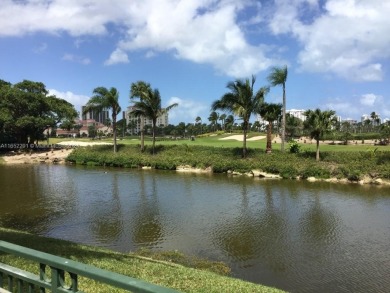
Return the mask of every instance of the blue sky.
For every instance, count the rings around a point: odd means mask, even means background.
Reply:
[[[252,74],[256,76],[256,89],[268,84],[267,77],[272,66],[288,66],[287,95],[287,109],[333,109],[344,119],[349,118],[360,120],[361,114],[369,114],[374,111],[383,118],[390,118],[390,1],[374,0],[206,0],[2,0],[0,11],[0,78],[15,84],[25,79],[43,82],[52,93],[73,103],[78,111],[88,100],[94,88],[99,86],[116,87],[120,93],[120,103],[123,109],[130,105],[129,95],[131,82],[142,80],[159,89],[165,106],[177,101],[180,106],[170,111],[170,123],[193,122],[198,115],[206,123],[210,112],[210,104],[227,92],[226,83],[239,78],[250,78]],[[267,102],[282,102],[282,87],[274,87],[266,97]]]

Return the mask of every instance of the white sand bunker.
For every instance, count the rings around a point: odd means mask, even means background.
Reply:
[[[223,138],[218,139],[220,140],[232,140],[243,141],[243,135],[233,135],[231,136],[225,137]],[[265,138],[267,136],[256,136],[254,137],[248,138],[247,141],[255,141],[260,140]]]
[[[112,145],[112,143],[106,142],[93,142],[75,141],[62,141],[64,142],[59,142],[58,145],[75,146],[84,146],[101,145]]]

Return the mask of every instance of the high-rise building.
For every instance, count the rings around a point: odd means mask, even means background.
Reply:
[[[87,112],[84,115],[84,111],[86,106],[82,106],[82,120],[95,120],[95,121],[103,124],[106,125],[106,124],[109,119],[109,111],[105,109],[106,110],[98,111],[93,111],[91,110]]]
[[[146,125],[151,126],[152,126],[152,120],[144,117],[137,117],[132,114],[135,108],[134,106],[129,106],[125,112],[126,125],[130,126],[128,130],[131,134],[137,134],[141,131],[141,126],[145,127]],[[168,125],[168,112],[164,111],[163,110],[163,114],[157,118],[156,126],[159,127],[164,127]]]

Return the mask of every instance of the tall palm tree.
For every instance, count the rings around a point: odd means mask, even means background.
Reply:
[[[335,116],[336,111],[330,110],[322,111],[318,108],[315,110],[308,110],[303,114],[307,117],[304,123],[304,129],[309,131],[310,137],[316,139],[316,160],[318,161],[320,160],[319,143],[320,139],[322,139],[324,134],[331,131],[333,124],[338,120]]]
[[[143,81],[139,81],[131,84],[130,93],[130,98],[131,100],[137,98],[141,100],[143,99],[147,99],[149,94],[152,90],[150,84]],[[144,121],[145,117],[143,116],[139,116],[138,118],[138,122],[140,126],[141,144],[141,150],[143,153],[144,149],[144,135],[145,131],[144,126]]]
[[[266,121],[268,122],[267,129],[267,135],[266,152],[271,154],[272,150],[272,130],[273,122],[279,120],[282,110],[282,104],[267,103],[263,103],[260,108],[259,113],[262,118]]]
[[[281,144],[281,150],[284,151],[285,147],[285,141],[286,119],[286,84],[288,73],[287,65],[283,67],[272,67],[271,72],[268,76],[268,80],[271,84],[273,86],[277,86],[282,85],[283,89],[283,105],[282,111]]]
[[[264,101],[264,97],[269,90],[266,86],[259,89],[255,94],[254,90],[255,76],[252,75],[252,80],[247,79],[245,80],[237,80],[233,82],[228,82],[227,87],[230,91],[224,94],[220,99],[213,102],[211,107],[214,111],[218,109],[231,112],[238,116],[242,119],[243,123],[243,153],[242,155],[245,159],[247,151],[246,146],[246,141],[249,122],[252,113],[256,113],[259,109],[261,105]]]
[[[111,109],[112,113],[112,121],[114,144],[114,152],[117,152],[117,115],[121,112],[121,108],[119,104],[119,93],[116,88],[112,87],[108,89],[104,87],[98,87],[93,90],[93,95],[90,99],[86,105],[84,109],[83,114],[85,114],[91,110],[94,111],[102,111],[105,109]]]
[[[179,105],[175,103],[165,108],[161,108],[161,97],[158,89],[152,90],[150,85],[147,90],[147,95],[141,96],[139,101],[136,101],[134,105],[134,110],[131,112],[137,117],[145,117],[152,120],[152,138],[153,142],[152,146],[153,154],[155,153],[155,138],[157,119],[164,114],[174,107]]]

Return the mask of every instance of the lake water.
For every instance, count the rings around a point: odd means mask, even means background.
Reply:
[[[155,250],[177,250],[188,254],[226,262],[231,268],[235,277],[295,292],[390,292],[390,188],[287,180],[265,180],[242,177],[231,177],[225,174],[216,175],[186,174],[165,171],[91,168],[78,166],[39,165],[7,166],[0,165],[0,226],[18,229],[40,235],[64,239],[125,252],[145,247]]]

